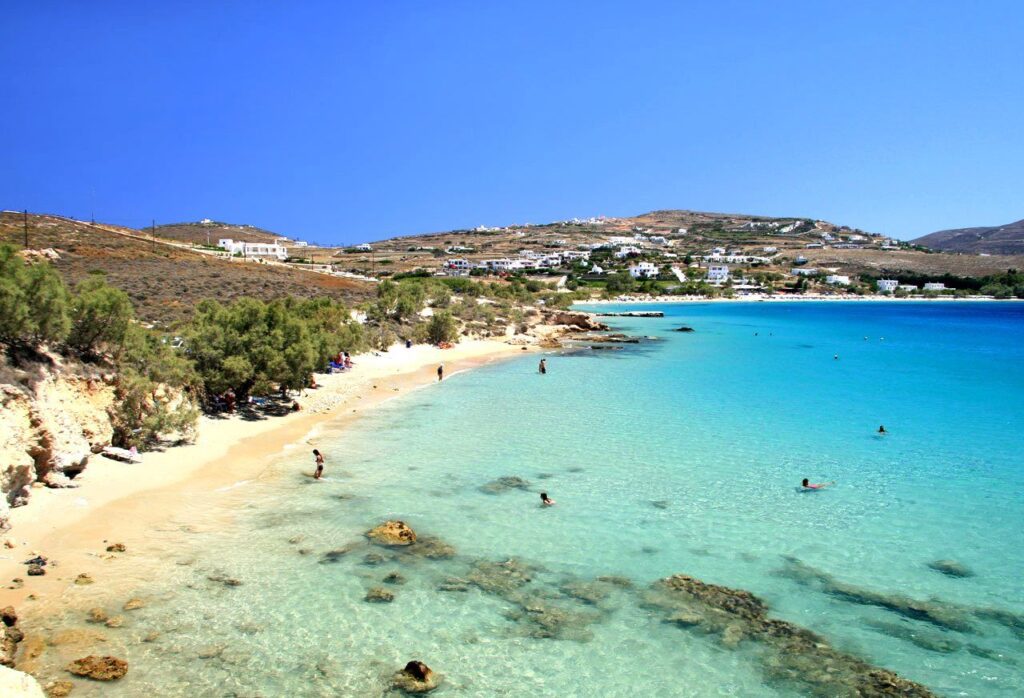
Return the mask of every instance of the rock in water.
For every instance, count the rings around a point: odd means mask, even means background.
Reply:
[[[404,669],[397,672],[392,679],[392,688],[411,694],[426,693],[438,687],[442,681],[442,677],[434,672],[423,662],[414,660],[407,663]]]
[[[106,551],[109,552],[126,552],[126,546],[122,543],[115,543],[107,546]]]
[[[74,583],[77,585],[88,585],[93,583],[94,581],[90,575],[86,573],[80,573],[76,578]]]
[[[517,476],[504,476],[491,481],[480,487],[481,491],[488,494],[499,494],[511,490],[516,489],[525,491],[529,489],[531,485],[529,481]]]
[[[81,676],[100,681],[108,681],[120,679],[127,673],[128,665],[126,661],[115,657],[90,655],[86,657],[76,660],[69,665],[67,670],[74,675]]]
[[[379,545],[390,546],[406,546],[416,542],[417,537],[412,528],[402,521],[398,520],[394,521],[387,521],[369,531],[365,534],[370,540]]]
[[[973,577],[974,573],[970,568],[956,560],[948,559],[941,559],[928,563],[928,567],[943,574],[953,577],[962,578]]]
[[[371,603],[389,603],[393,601],[395,597],[393,593],[385,589],[378,587],[374,587],[369,590],[366,595],[364,600]]]
[[[672,331],[679,332],[688,333],[696,331],[691,327],[687,326],[684,325],[677,328]]]

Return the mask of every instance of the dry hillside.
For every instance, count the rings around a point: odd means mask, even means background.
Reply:
[[[1024,255],[1024,219],[1010,224],[999,226],[965,228],[940,231],[924,236],[912,242],[938,250],[967,253],[979,253],[1009,255]]]
[[[186,318],[201,299],[210,298],[226,301],[241,296],[251,296],[268,299],[289,295],[302,297],[327,296],[354,303],[369,297],[375,292],[371,285],[353,280],[302,271],[282,266],[220,259],[147,238],[130,229],[96,225],[53,216],[29,215],[29,248],[34,249],[53,248],[60,257],[53,263],[67,283],[73,285],[93,273],[101,273],[110,284],[123,289],[129,294],[140,317],[148,321],[171,323]],[[22,214],[0,212],[0,243],[11,243],[20,248],[25,243]]]

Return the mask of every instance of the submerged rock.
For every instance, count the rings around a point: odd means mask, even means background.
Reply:
[[[974,628],[964,608],[934,600],[918,600],[903,595],[879,592],[839,581],[829,574],[791,557],[785,557],[786,565],[780,573],[804,585],[817,586],[825,593],[856,604],[877,606],[911,619],[926,621],[940,627],[961,632],[973,632]]]
[[[142,599],[136,598],[130,598],[123,606],[123,611],[129,611],[136,610],[142,608],[146,605]]]
[[[673,330],[674,332],[691,333],[695,331],[692,327],[684,325]]]
[[[387,584],[396,585],[402,585],[406,583],[406,580],[404,576],[397,572],[391,572],[384,577],[382,581]]]
[[[769,679],[793,684],[814,695],[841,696],[932,698],[933,694],[923,686],[902,678],[890,671],[872,666],[856,657],[833,648],[826,639],[809,630],[783,620],[769,618],[767,603],[749,592],[706,583],[685,575],[676,575],[654,583],[644,596],[645,605],[666,612],[666,621],[685,627],[696,627],[716,635],[725,647],[735,647],[741,643],[756,643],[761,649],[756,655]]]
[[[439,559],[448,559],[456,556],[456,551],[454,547],[439,538],[431,536],[418,537],[414,544],[404,548],[404,552],[414,555],[434,560]]]
[[[483,485],[479,489],[483,492],[489,494],[500,494],[515,489],[527,491],[532,486],[529,481],[517,476],[504,476],[491,481]]]
[[[109,616],[105,610],[98,607],[90,609],[87,613],[87,621],[95,623],[105,623],[109,618]]]
[[[392,679],[392,688],[406,693],[415,694],[430,692],[438,687],[443,679],[424,663],[420,661],[415,660],[407,663],[403,669],[395,673]]]
[[[395,597],[393,593],[380,587],[374,587],[369,589],[364,598],[365,601],[373,603],[389,603],[393,601]]]
[[[668,509],[671,504],[671,502],[667,500],[657,500],[651,502],[651,505],[656,508],[664,510],[664,509]]]
[[[93,578],[89,574],[85,573],[80,573],[73,582],[77,585],[89,585],[94,583]]]
[[[320,560],[320,564],[331,564],[339,562],[344,556],[351,552],[354,547],[355,546],[349,545],[323,553]]]
[[[368,553],[363,557],[362,564],[369,566],[376,566],[381,564],[385,562],[386,558],[382,555],[378,553]]]
[[[207,576],[208,581],[219,583],[227,587],[236,587],[242,585],[242,582],[236,578],[230,577],[225,574],[220,572],[216,572]]]
[[[538,596],[521,598],[517,607],[505,613],[506,617],[519,624],[519,631],[528,637],[540,639],[555,639],[585,642],[593,638],[588,626],[599,621],[602,615],[592,611],[582,611],[567,607]]]
[[[443,580],[438,586],[438,590],[444,592],[468,592],[471,584],[468,580],[456,577],[450,577]]]
[[[365,534],[370,540],[379,545],[388,546],[407,546],[416,542],[417,538],[416,534],[411,527],[404,522],[399,520],[385,522],[372,529]]]
[[[958,561],[950,559],[942,559],[929,562],[927,566],[932,569],[948,576],[959,578],[966,578],[975,576],[973,571],[968,567]]]
[[[128,663],[121,659],[110,656],[101,656],[91,655],[72,662],[67,669],[71,674],[101,681],[108,681],[120,679],[127,673]]]
[[[42,565],[36,564],[32,564],[28,566],[27,572],[28,576],[42,576],[46,574],[46,572]]]
[[[126,546],[122,543],[115,543],[107,546],[106,551],[113,553],[117,552],[118,553],[126,551]]]
[[[923,628],[916,628],[904,622],[900,623],[878,621],[874,620],[864,620],[866,625],[889,636],[907,641],[926,650],[939,653],[949,653],[961,649],[961,643],[940,632]]]
[[[504,596],[529,583],[532,579],[533,569],[514,558],[505,562],[494,562],[483,560],[476,562],[468,574],[468,581],[488,593]]]

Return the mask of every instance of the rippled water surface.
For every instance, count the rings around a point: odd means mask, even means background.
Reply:
[[[76,687],[82,695],[382,695],[389,674],[410,659],[422,659],[446,677],[436,696],[805,695],[808,686],[778,678],[764,644],[673,624],[646,594],[652,581],[677,573],[755,593],[770,605],[772,615],[813,630],[839,650],[919,682],[944,695],[1015,696],[1024,694],[1024,496],[1021,436],[1024,432],[1024,307],[997,304],[763,303],[664,306],[665,319],[609,318],[618,330],[656,338],[623,349],[548,355],[548,375],[538,375],[534,355],[466,373],[386,404],[341,434],[327,428],[313,439],[327,455],[327,480],[314,483],[306,443],[290,448],[259,478],[193,503],[178,521],[152,532],[151,545],[122,567],[147,607],[125,613],[101,585],[69,591],[68,613],[48,624],[68,636],[67,652],[103,637],[102,650],[129,659],[130,674],[116,685]],[[442,559],[372,547],[361,534],[383,520],[406,520]],[[85,623],[82,609],[94,605],[125,617],[120,629]],[[974,576],[950,576],[928,566],[936,560],[954,560]],[[836,483],[822,492],[798,492],[802,477]],[[393,593],[390,604],[363,600],[372,587]],[[486,485],[501,477],[521,477],[521,488]],[[542,489],[559,503],[539,508]],[[672,332],[684,323],[696,332]]]

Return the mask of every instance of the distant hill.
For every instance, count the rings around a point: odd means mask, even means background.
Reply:
[[[912,243],[943,251],[971,253],[977,254],[982,253],[1004,255],[1024,254],[1024,219],[1012,223],[1000,226],[964,228],[938,231],[913,240]]]
[[[252,225],[236,224],[206,220],[207,221],[174,223],[156,226],[155,231],[156,236],[181,242],[216,245],[219,239],[227,238],[249,242],[271,243],[285,236]],[[144,232],[153,232],[153,228],[146,228]]]
[[[210,298],[225,302],[243,295],[267,299],[291,295],[305,298],[327,296],[355,304],[377,293],[372,283],[305,271],[284,266],[224,259],[150,237],[147,231],[78,221],[56,216],[29,214],[29,248],[54,248],[60,257],[53,264],[68,284],[73,286],[91,274],[101,274],[109,284],[127,291],[139,317],[145,321],[171,324],[187,318],[200,300]],[[24,222],[21,213],[1,212],[0,217],[0,244],[9,243],[21,248],[24,243]]]

